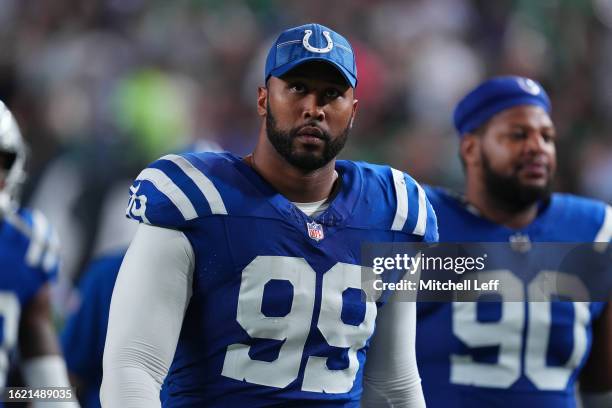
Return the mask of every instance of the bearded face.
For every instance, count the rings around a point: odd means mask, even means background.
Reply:
[[[326,131],[320,128],[316,122],[307,123],[301,126],[297,126],[285,131],[279,127],[268,102],[267,108],[266,123],[267,138],[275,149],[287,162],[300,169],[306,172],[312,171],[323,167],[338,155],[346,143],[350,129],[351,120],[347,126],[337,134],[333,135]],[[302,143],[297,139],[306,134],[310,135],[307,137],[318,139],[318,142],[313,140],[312,143]]]
[[[539,201],[548,199],[551,193],[556,164],[555,129],[548,114],[540,107],[528,105],[521,105],[506,110],[494,116],[475,137],[479,138],[475,155],[479,158],[478,165],[485,189],[498,204],[510,211],[519,211]]]
[[[553,174],[547,171],[546,181],[543,184],[523,183],[520,173],[525,164],[517,165],[510,174],[498,172],[493,167],[491,163],[491,159],[485,151],[481,151],[481,158],[485,188],[497,201],[505,204],[508,209],[515,211],[520,211],[539,201],[546,200],[550,197],[552,190]]]

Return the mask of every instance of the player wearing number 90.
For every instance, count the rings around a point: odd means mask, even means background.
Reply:
[[[360,246],[362,242],[437,241],[437,221],[421,187],[407,175],[389,167],[335,160],[346,140],[358,105],[354,93],[358,78],[352,48],[345,38],[321,25],[309,24],[284,31],[270,49],[265,70],[265,86],[258,89],[257,110],[262,122],[255,151],[247,157],[209,153],[165,156],[144,170],[133,184],[127,215],[142,222],[123,262],[113,294],[103,363],[102,406],[159,407],[159,387],[166,376],[168,394],[163,407],[359,406],[362,393],[366,404],[393,403],[398,407],[424,406],[413,346],[405,349],[403,343],[414,341],[415,303],[366,303],[361,300]]]
[[[585,406],[610,407],[612,394],[606,394],[612,387],[612,313],[606,303],[536,302],[479,303],[457,302],[453,304],[425,303],[418,305],[417,354],[427,404],[432,407],[503,407],[534,406],[545,408],[576,406],[575,386],[579,376],[583,395]],[[455,110],[455,125],[461,137],[460,154],[466,173],[466,196],[459,196],[437,188],[427,188],[428,196],[438,216],[441,242],[510,242],[518,240],[525,242],[609,242],[612,234],[612,209],[601,202],[564,194],[551,194],[551,186],[556,166],[555,129],[550,117],[550,101],[543,88],[535,81],[519,77],[498,77],[484,82],[463,98]],[[481,315],[498,317],[481,321]],[[592,354],[582,374],[590,349]],[[597,319],[596,330],[591,327]]]
[[[20,367],[28,387],[70,386],[68,377],[52,324],[49,281],[58,273],[58,246],[57,237],[42,213],[18,208],[18,198],[20,187],[25,178],[26,147],[14,117],[4,104],[0,101],[0,393],[4,393],[10,354],[18,344],[21,361]],[[74,403],[53,403],[56,407],[79,406]]]

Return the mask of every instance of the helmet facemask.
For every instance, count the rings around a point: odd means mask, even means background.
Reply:
[[[4,214],[15,209],[19,203],[19,199],[20,191],[26,176],[25,169],[27,149],[15,120],[13,116],[3,103],[0,101],[0,215]]]

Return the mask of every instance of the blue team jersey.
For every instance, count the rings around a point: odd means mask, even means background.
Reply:
[[[9,355],[14,349],[17,343],[19,322],[21,312],[43,285],[57,274],[58,264],[58,244],[57,237],[44,216],[39,212],[31,212],[24,210],[8,213],[0,220],[0,393],[6,385],[6,376],[8,367]]]
[[[141,172],[131,188],[132,193],[127,213],[132,218],[149,224],[181,230],[191,243],[195,256],[192,297],[185,316],[173,363],[166,378],[168,392],[164,407],[243,406],[358,406],[362,390],[362,373],[379,303],[361,301],[361,243],[369,242],[437,241],[437,228],[435,216],[422,188],[408,176],[388,167],[339,160],[335,165],[341,181],[340,190],[325,212],[312,219],[276,191],[240,158],[228,153],[166,155]]]
[[[603,311],[605,302],[540,302],[472,303],[468,302],[440,303],[418,303],[417,338],[417,357],[427,404],[431,407],[505,407],[536,406],[540,408],[576,407],[574,392],[577,376],[588,355],[591,343],[591,324]],[[601,202],[562,194],[553,194],[550,201],[541,207],[537,218],[524,229],[514,230],[488,221],[469,208],[459,197],[440,189],[426,187],[427,194],[438,216],[440,242],[506,242],[518,240],[536,242],[609,242],[612,234],[612,209]]]
[[[82,395],[82,408],[91,408],[100,407],[99,392],[102,380],[102,361],[108,321],[111,298],[114,286],[124,254],[123,252],[103,256],[93,261],[83,275],[79,287],[80,305],[68,318],[61,336],[62,347],[69,371],[77,375],[83,386]]]

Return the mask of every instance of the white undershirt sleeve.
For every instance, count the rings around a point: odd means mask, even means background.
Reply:
[[[376,320],[376,330],[367,354],[364,376],[364,390],[361,405],[367,407],[421,408],[426,407],[416,360],[415,345],[416,323],[416,302],[412,302],[392,300],[385,304],[380,310]]]
[[[124,259],[113,292],[103,362],[103,379],[100,396],[103,407],[116,408],[160,407],[159,392],[174,356],[185,312],[192,294],[192,285],[194,265],[194,252],[183,232],[141,224]]]
[[[70,387],[70,383],[65,362],[63,358],[59,355],[50,355],[46,354],[28,359],[22,362],[21,369],[27,385],[32,388],[63,387]],[[39,401],[34,401],[31,406],[33,408],[79,408],[79,404],[75,401],[69,402],[47,402],[41,400]]]

